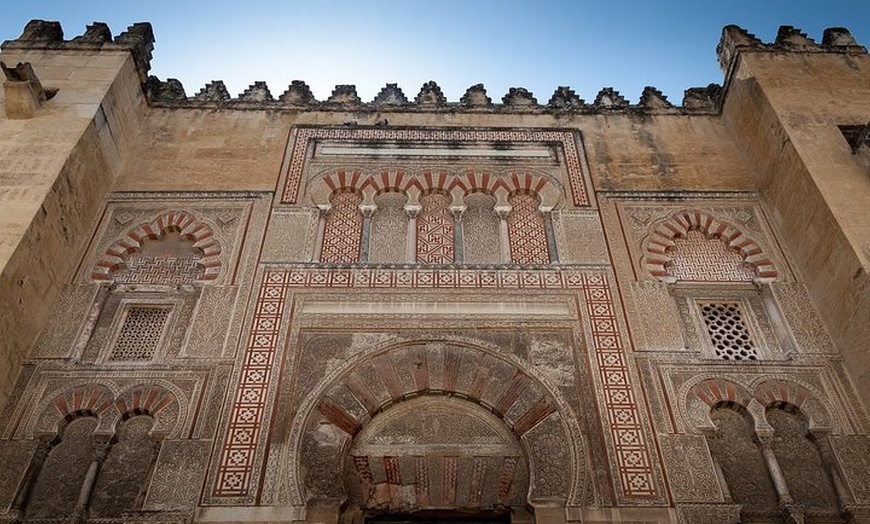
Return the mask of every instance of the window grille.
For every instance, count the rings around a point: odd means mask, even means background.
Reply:
[[[167,307],[130,306],[126,309],[123,320],[108,360],[115,361],[135,361],[140,362],[152,360],[160,344],[168,322],[171,309]]]
[[[750,360],[758,360],[758,351],[745,321],[743,313],[739,304],[732,302],[701,302],[699,306],[701,314],[711,340],[716,356],[724,360],[733,360],[737,361]]]

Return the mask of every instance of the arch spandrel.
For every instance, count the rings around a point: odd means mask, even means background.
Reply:
[[[544,378],[536,375],[522,359],[487,348],[458,343],[420,345],[420,341],[411,341],[403,345],[373,349],[357,355],[320,382],[304,400],[290,429],[290,441],[284,453],[284,461],[288,468],[290,501],[293,505],[302,506],[314,500],[342,500],[349,495],[362,499],[362,490],[349,493],[341,479],[359,438],[370,433],[369,425],[392,419],[383,417],[415,399],[449,399],[461,402],[497,421],[502,434],[511,434],[521,445],[527,457],[528,479],[542,479],[538,484],[530,481],[521,498],[526,501],[577,505],[588,498],[586,491],[591,482],[586,473],[592,470],[578,419],[558,390]],[[485,378],[494,370],[510,367],[512,380],[495,382]],[[561,482],[543,482],[552,474],[553,464],[559,464]],[[520,463],[510,460],[502,466],[519,472]],[[486,469],[495,466],[478,463],[475,467]],[[354,466],[354,471],[365,470],[365,465]],[[377,468],[383,468],[384,462],[379,459]],[[364,367],[368,369],[367,373],[358,372]],[[456,468],[467,467],[457,462]],[[547,487],[543,493],[537,486]],[[546,425],[547,431],[537,431]]]

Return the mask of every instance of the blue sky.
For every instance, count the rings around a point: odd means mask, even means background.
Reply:
[[[35,18],[61,21],[67,39],[82,33],[86,25],[95,21],[107,22],[115,35],[134,22],[152,22],[157,40],[150,74],[180,79],[190,96],[212,79],[223,79],[234,96],[256,80],[266,80],[275,98],[295,79],[305,80],[320,101],[328,97],[335,84],[355,84],[362,99],[369,102],[386,83],[397,83],[411,100],[425,81],[436,80],[449,100],[456,102],[470,85],[483,82],[495,103],[512,87],[526,87],[544,104],[558,85],[568,85],[590,103],[602,87],[614,87],[633,103],[647,84],[658,88],[679,105],[685,88],[723,82],[716,63],[715,48],[724,25],[735,22],[766,41],[774,40],[779,25],[795,25],[819,42],[825,27],[846,26],[862,44],[870,46],[870,0],[810,0],[624,1],[407,0],[390,2],[377,0],[191,1],[5,0],[0,8],[0,41],[17,37],[28,20]]]

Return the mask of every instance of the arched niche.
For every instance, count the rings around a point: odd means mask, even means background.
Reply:
[[[349,493],[345,478],[349,461],[353,463],[353,452],[376,442],[381,428],[396,427],[399,414],[412,412],[415,405],[430,405],[441,411],[452,410],[457,418],[478,424],[478,435],[501,436],[500,451],[507,450],[512,439],[521,443],[527,465],[514,464],[522,478],[515,477],[511,485],[524,492],[518,499],[533,504],[579,506],[592,486],[591,464],[576,415],[555,387],[529,369],[528,364],[517,357],[488,348],[450,341],[420,341],[370,350],[356,355],[337,368],[303,400],[290,429],[289,442],[283,455],[288,468],[290,502],[297,507],[312,504],[338,504],[350,497],[368,503],[368,492]],[[423,456],[426,465],[438,463],[443,453],[434,443]],[[474,446],[473,438],[456,441],[452,445]],[[371,485],[384,483],[374,477]]]
[[[472,401],[445,395],[425,395],[395,404],[376,415],[351,442],[344,463],[344,481],[349,503],[368,512],[408,512],[446,508],[471,511],[525,505],[529,481],[527,460],[519,438],[493,413]]]

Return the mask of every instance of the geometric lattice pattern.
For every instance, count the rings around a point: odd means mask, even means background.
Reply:
[[[125,310],[123,321],[109,357],[111,361],[151,361],[159,346],[165,330],[171,309],[166,307],[132,306]]]
[[[194,283],[202,274],[205,268],[199,263],[198,258],[156,257],[133,254],[129,257],[121,270],[114,274],[114,282],[119,283],[144,283],[169,285]]]
[[[454,227],[453,218],[449,208],[450,198],[442,193],[434,192],[425,196],[421,199],[422,209],[417,220],[417,262],[425,264],[448,264],[454,262]]]
[[[713,345],[716,356],[725,360],[758,360],[758,354],[744,320],[740,305],[733,302],[707,302],[699,304],[700,311]]]
[[[754,277],[753,271],[745,266],[740,254],[729,250],[724,242],[717,239],[707,239],[702,232],[695,230],[689,230],[685,238],[674,238],[676,247],[672,248],[672,262],[669,268],[670,274],[680,280],[691,281],[751,281]]]
[[[253,472],[256,453],[262,433],[262,425],[270,383],[273,378],[275,357],[279,343],[280,320],[284,312],[286,293],[283,272],[268,272],[264,277],[255,306],[253,324],[246,346],[241,374],[230,414],[214,491],[215,496],[229,497],[247,495]]]
[[[591,340],[598,365],[607,416],[605,424],[609,429],[617,459],[621,487],[626,497],[651,497],[656,495],[649,450],[645,440],[634,390],[624,356],[625,351],[617,324],[616,314],[607,278],[600,274],[586,274],[584,280],[584,292],[588,307],[588,313],[592,328]]]
[[[330,200],[331,210],[326,218],[321,253],[321,262],[343,263],[358,262],[360,257],[360,247],[362,235],[363,218],[359,209],[362,198],[360,194],[352,192],[338,192],[333,194]]]
[[[510,198],[511,211],[508,217],[509,242],[512,262],[519,264],[548,264],[550,260],[544,221],[538,212],[538,198],[530,194],[517,194]]]
[[[583,174],[582,153],[577,146],[574,132],[549,130],[476,130],[436,129],[371,129],[323,128],[295,127],[295,136],[280,202],[284,204],[296,203],[306,160],[312,139],[335,140],[425,141],[432,142],[507,142],[534,143],[538,142],[555,143],[561,144],[574,206],[590,206],[590,200]]]
[[[607,276],[582,270],[537,271],[498,270],[350,269],[298,268],[268,271],[264,274],[255,309],[253,324],[245,350],[242,371],[231,409],[213,493],[217,497],[250,497],[256,470],[262,457],[263,434],[266,429],[266,396],[276,371],[276,353],[281,343],[279,333],[289,288],[370,287],[379,288],[430,287],[449,287],[565,289],[582,289],[588,306],[587,314],[592,326],[591,342],[604,395],[605,427],[616,454],[619,484],[624,497],[644,499],[657,496],[648,445],[645,438],[629,370],[624,357],[625,348],[619,331],[614,304]],[[441,274],[451,276],[446,282],[438,278]]]

